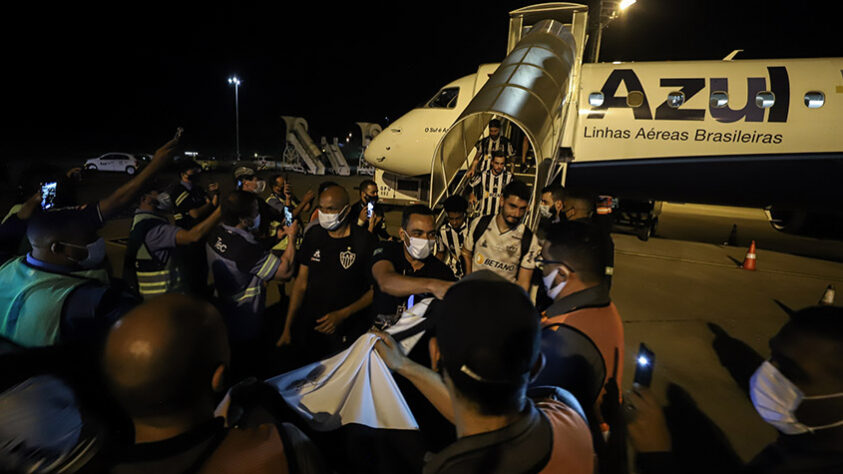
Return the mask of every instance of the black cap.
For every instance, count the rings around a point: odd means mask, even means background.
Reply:
[[[452,380],[459,384],[459,379],[492,384],[518,384],[526,382],[539,354],[540,342],[540,315],[522,288],[487,270],[472,273],[450,288],[445,297],[434,309],[435,333],[445,367]]]

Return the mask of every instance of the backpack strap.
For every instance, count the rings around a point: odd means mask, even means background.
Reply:
[[[480,218],[477,225],[474,230],[472,235],[474,247],[476,248],[477,243],[487,229],[494,215],[485,215]]]
[[[521,240],[521,253],[519,257],[519,268],[520,266],[520,262],[527,253],[529,251],[532,240],[533,234],[531,230],[525,226],[524,229]]]

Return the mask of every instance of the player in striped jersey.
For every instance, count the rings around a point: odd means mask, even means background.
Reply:
[[[469,200],[472,207],[476,207],[478,202],[480,207],[477,215],[480,216],[497,213],[499,209],[503,188],[512,180],[512,174],[505,170],[505,157],[503,152],[499,150],[493,156],[491,169],[474,176],[469,183],[473,190]]]
[[[501,122],[497,119],[492,119],[489,123],[489,136],[483,138],[476,143],[475,147],[477,151],[475,158],[472,164],[470,172],[472,176],[486,171],[491,168],[491,161],[495,152],[502,151],[506,159],[512,159],[515,155],[515,151],[509,139],[501,135]]]
[[[464,274],[464,264],[461,258],[461,252],[469,227],[467,212],[468,203],[462,196],[452,195],[444,203],[444,209],[448,219],[439,229],[437,233],[437,257],[448,265],[459,280]]]

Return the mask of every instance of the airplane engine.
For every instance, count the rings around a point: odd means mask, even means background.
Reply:
[[[773,206],[765,210],[772,227],[776,230],[784,233],[816,238],[843,240],[843,215],[817,212],[811,212],[803,210],[784,209]]]

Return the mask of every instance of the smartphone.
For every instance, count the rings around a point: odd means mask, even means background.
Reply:
[[[284,207],[284,214],[287,226],[291,225],[293,221],[293,217],[292,213],[288,207]]]
[[[57,181],[52,181],[50,182],[45,182],[41,184],[41,192],[42,196],[41,205],[42,209],[47,210],[53,207],[56,196],[57,190]]]
[[[367,205],[367,217],[370,218],[372,217],[374,207],[374,203],[373,202],[369,202]]]
[[[639,347],[639,351],[636,360],[636,368],[634,376],[634,383],[638,384],[645,387],[650,387],[655,360],[655,354],[642,342]]]

